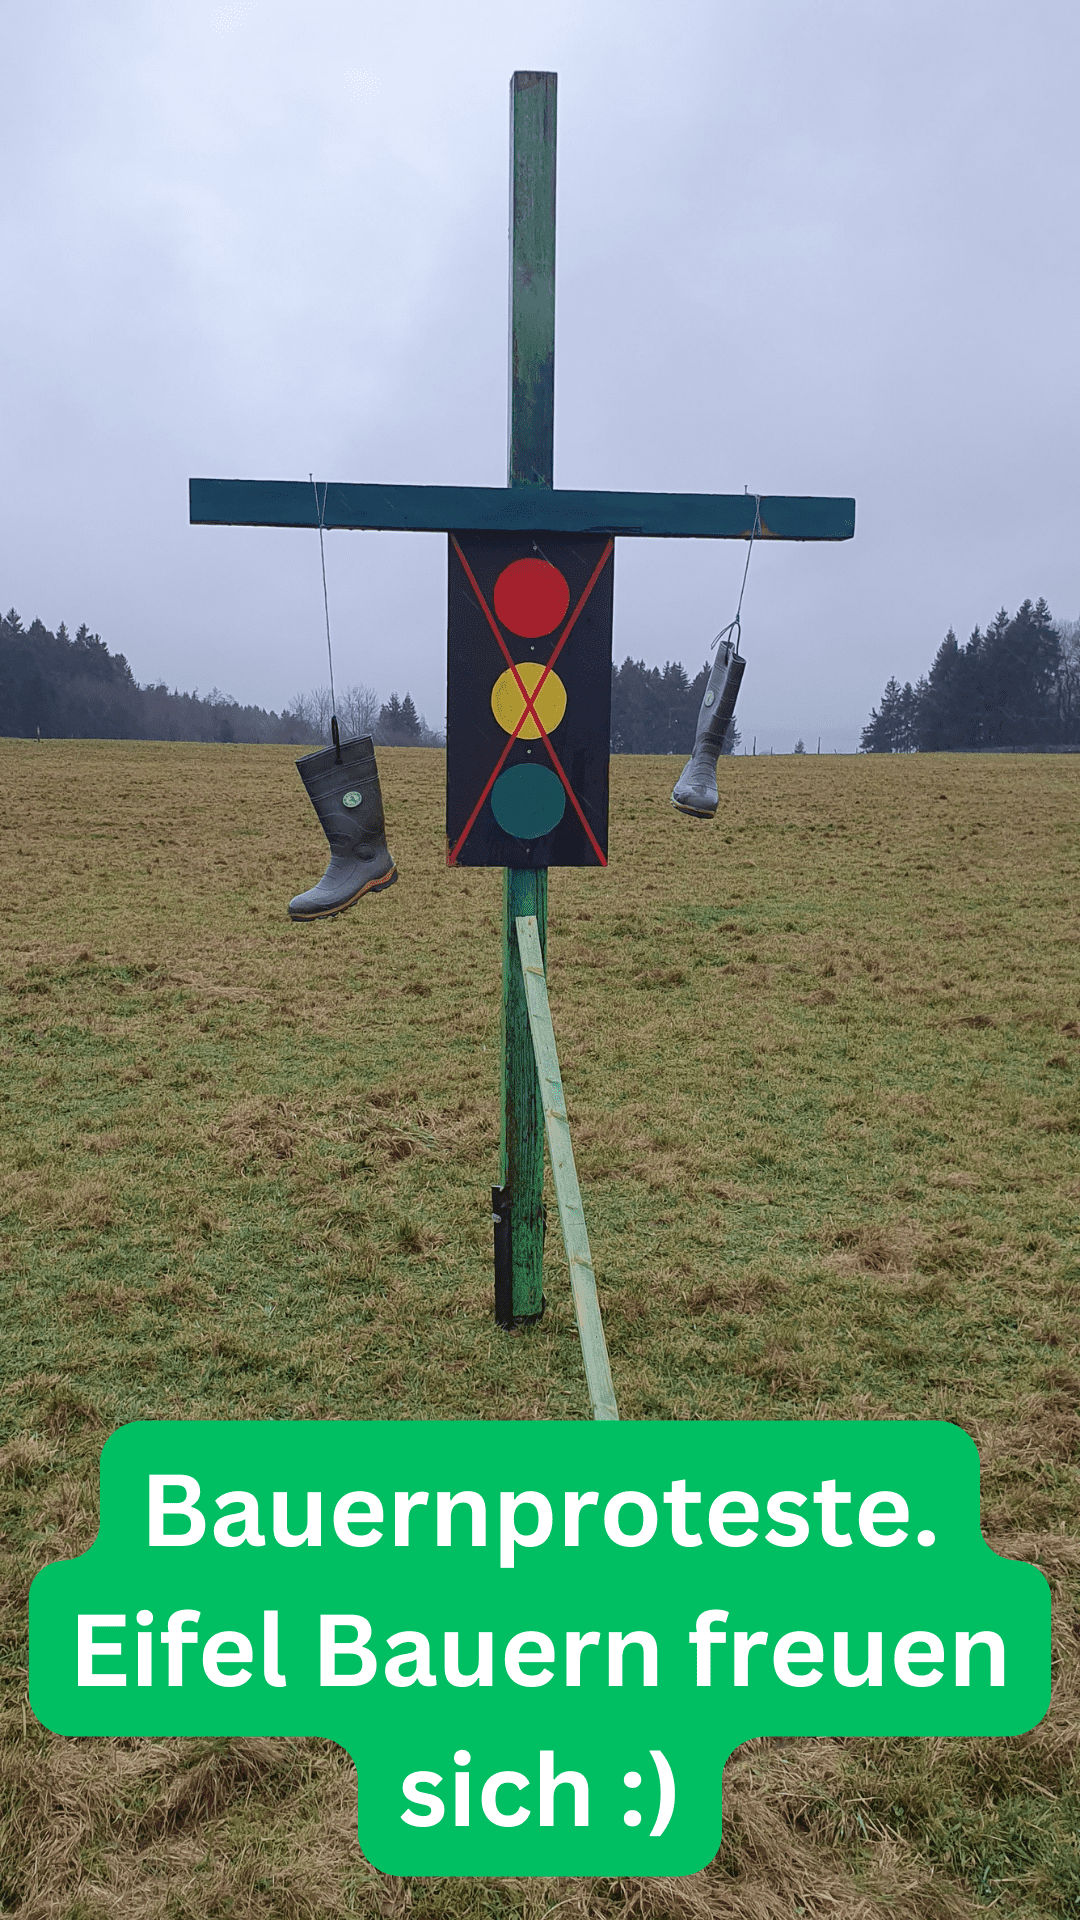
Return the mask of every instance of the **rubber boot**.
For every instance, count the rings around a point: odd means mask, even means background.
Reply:
[[[736,700],[745,667],[745,659],[736,653],[733,639],[721,641],[703,697],[692,754],[672,792],[672,802],[679,811],[698,817],[713,818],[718,808],[716,765],[734,714]]]
[[[336,916],[367,894],[385,889],[397,880],[397,870],[386,843],[383,808],[372,739],[368,737],[342,742],[340,764],[333,746],[298,760],[296,764],[329,843],[332,858],[319,884],[292,899],[287,910],[295,922]]]

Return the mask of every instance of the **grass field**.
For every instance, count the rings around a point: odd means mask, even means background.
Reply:
[[[325,845],[285,748],[0,742],[4,932],[0,1038],[0,1527],[1,1531],[0,1910],[28,1920],[253,1920],[264,1915],[575,1916],[919,1917],[1080,1915],[1080,1486],[1080,763],[1068,756],[736,759],[722,763],[719,821],[689,822],[667,804],[676,763],[646,758],[614,761],[610,870],[552,874],[549,947],[551,1002],[622,1417],[947,1417],[970,1431],[982,1451],[984,1533],[997,1550],[1037,1561],[1055,1590],[1055,1697],[1048,1720],[1020,1740],[754,1742],[727,1768],[724,1849],[709,1871],[686,1882],[391,1882],[369,1869],[357,1849],[355,1773],[325,1742],[65,1741],[37,1727],[26,1703],[25,1594],[34,1570],[93,1539],[98,1451],[112,1427],[139,1416],[584,1418],[584,1384],[557,1232],[549,1237],[546,1318],[513,1340],[492,1327],[488,1188],[497,1176],[499,874],[443,866],[441,754],[395,749],[379,755],[399,886],[331,924],[292,927],[284,905],[323,871]]]

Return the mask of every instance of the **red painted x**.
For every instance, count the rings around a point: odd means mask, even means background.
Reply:
[[[545,745],[553,767],[581,823],[600,864],[606,867],[606,859],[577,799],[536,708],[536,703],[546,681],[613,550],[613,538],[609,540],[550,656],[532,694],[527,691],[510,651],[455,535],[451,532],[450,540],[519,690],[523,703],[523,710],[464,828],[448,855],[448,865],[456,864],[459,855],[509,754],[527,719],[532,718]]]

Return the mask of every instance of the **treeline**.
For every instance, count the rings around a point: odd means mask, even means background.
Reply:
[[[710,670],[708,662],[692,681],[681,664],[669,662],[662,669],[629,659],[612,669],[611,753],[688,753],[693,742],[698,714]],[[377,694],[363,686],[353,686],[338,694],[337,711],[342,735],[372,734],[377,743],[430,746],[445,746],[445,736],[429,728],[407,692],[401,701],[395,693],[381,706]],[[290,714],[303,718],[306,738],[330,739],[331,698],[328,686],[295,696],[290,703]],[[740,735],[733,728],[724,751],[731,752]]]
[[[690,753],[701,703],[711,669],[708,661],[691,681],[679,662],[667,662],[662,670],[628,658],[620,666],[612,666],[611,751],[615,754],[655,753],[660,754]],[[732,722],[723,751],[731,753],[741,737]]]
[[[215,688],[205,696],[171,690],[164,684],[138,684],[124,655],[112,652],[84,623],[72,637],[62,622],[54,634],[37,618],[26,628],[14,608],[0,618],[0,736],[58,737],[301,744],[330,740],[332,698],[328,686],[297,693],[280,713],[241,703]],[[612,672],[611,751],[617,754],[676,754],[690,751],[710,667],[707,661],[692,680],[678,661],[657,668],[628,658]],[[342,738],[372,735],[379,745],[443,746],[444,736],[428,726],[409,693],[382,701],[370,687],[356,684],[337,690],[337,712]],[[731,752],[740,737],[733,725],[724,751]]]
[[[0,736],[134,739],[179,741],[307,744],[330,737],[331,702],[327,688],[296,696],[280,713],[241,703],[215,688],[205,696],[137,682],[124,655],[111,653],[105,642],[83,623],[73,637],[62,622],[54,634],[37,618],[27,628],[14,608],[0,618]],[[383,704],[368,687],[352,686],[339,698],[338,711],[342,737],[371,732],[380,744],[438,744],[407,692],[402,701],[395,693]]]
[[[708,662],[692,681],[681,664],[669,662],[662,669],[629,659],[612,669],[611,753],[688,753],[693,743],[698,715],[710,669]],[[377,743],[428,746],[445,746],[445,737],[428,726],[407,692],[401,701],[395,693],[383,704],[369,687],[352,686],[338,693],[337,710],[342,736],[371,734]],[[330,740],[331,696],[328,686],[294,696],[288,711],[304,720],[305,738]],[[724,750],[731,753],[740,736],[733,726]]]
[[[341,739],[370,735],[376,744],[433,747],[445,745],[445,736],[429,727],[407,691],[401,700],[395,692],[383,703],[372,689],[355,683],[338,693],[336,709]],[[289,711],[306,729],[302,738],[330,741],[333,704],[329,687],[325,686],[294,696]]]
[[[860,738],[862,752],[963,751],[1080,745],[1080,622],[1054,622],[1044,598],[1034,603],[1027,599],[1012,618],[1004,607],[984,632],[977,626],[963,645],[950,628],[929,670],[914,685],[890,679]]]
[[[37,618],[26,628],[14,608],[0,619],[0,736],[177,740],[214,742],[249,741],[301,742],[307,737],[293,715],[241,704],[214,688],[207,696],[170,690],[165,684],[139,686],[123,654],[112,654],[102,638],[83,623],[73,637],[62,622],[54,634]]]

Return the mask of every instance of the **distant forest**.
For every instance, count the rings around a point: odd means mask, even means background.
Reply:
[[[327,686],[296,695],[280,713],[242,704],[215,688],[206,695],[170,691],[166,684],[139,686],[123,654],[112,654],[103,640],[83,623],[73,637],[62,623],[54,634],[37,618],[26,628],[14,608],[0,618],[0,736],[93,738],[299,744],[330,739],[331,697]],[[690,751],[710,663],[691,680],[681,664],[669,662],[661,669],[628,659],[612,670],[611,752],[674,754]],[[400,699],[395,691],[385,703],[368,687],[353,685],[338,690],[337,711],[343,738],[371,734],[379,744],[433,746],[444,744],[443,737],[427,725],[408,692]],[[733,727],[724,751],[732,751],[740,736]]]
[[[611,753],[688,753],[693,742],[699,709],[710,669],[707,663],[691,682],[681,664],[668,662],[662,669],[628,659],[612,670]],[[428,731],[408,696],[398,705],[395,695],[382,709],[369,689],[352,687],[338,703],[339,722],[344,728],[347,715],[350,733],[372,732],[376,740],[392,744],[444,744],[444,738]],[[292,711],[301,713],[310,723],[304,738],[330,738],[330,689],[323,687],[293,700]],[[723,750],[731,752],[740,735],[733,729]]]
[[[622,666],[613,666],[611,716],[611,751],[615,754],[668,754],[689,753],[694,740],[698,716],[712,663],[706,662],[692,681],[680,663],[669,662],[661,669],[627,658]],[[741,737],[733,723],[725,740],[724,753],[731,753]]]
[[[902,686],[891,677],[861,736],[862,752],[967,751],[1080,746],[1080,621],[1054,623],[1044,598],[1033,604],[1027,599],[1012,618],[1004,607],[984,632],[977,626],[963,645],[950,628],[927,674]]]
[[[281,713],[243,704],[214,688],[206,695],[169,690],[166,684],[139,686],[124,655],[111,653],[103,639],[83,624],[72,637],[63,622],[54,634],[37,618],[26,628],[14,608],[0,618],[0,736],[136,739],[181,741],[307,744],[330,735],[330,690],[297,695]],[[395,692],[382,705],[369,688],[346,687],[337,699],[341,735],[372,733],[381,744],[439,745],[439,738],[426,725],[407,691],[402,700]]]

